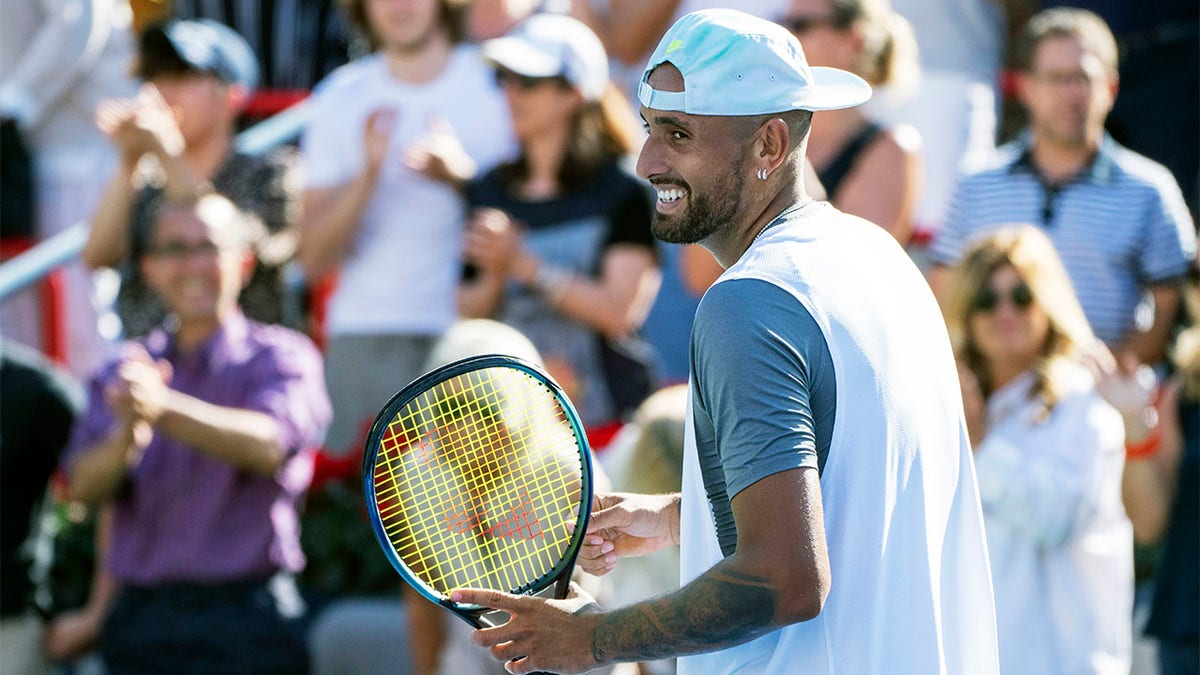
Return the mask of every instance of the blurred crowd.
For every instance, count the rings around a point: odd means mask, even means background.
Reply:
[[[0,0],[0,258],[7,259],[79,223],[87,224],[83,253],[40,282],[0,300],[1,668],[4,672],[500,672],[439,609],[405,589],[378,551],[363,506],[358,469],[369,424],[392,393],[430,368],[466,354],[506,352],[543,364],[578,407],[598,462],[617,491],[674,491],[679,484],[691,320],[699,299],[723,272],[705,249],[656,242],[649,227],[658,197],[633,170],[643,133],[635,90],[647,55],[674,20],[692,10],[726,5],[779,22],[800,40],[810,64],[855,71],[876,90],[867,106],[815,114],[808,144],[807,191],[890,232],[925,274],[942,306],[956,354],[991,556],[1002,673],[1197,673],[1200,668],[1200,296],[1196,220],[1200,191],[1200,7],[1192,0],[1135,3],[1097,0],[558,0]],[[609,604],[667,591],[677,582],[677,556],[631,561],[595,590]],[[298,136],[263,153],[238,144],[239,132],[299,102],[307,108]],[[669,661],[613,672],[674,672]]]

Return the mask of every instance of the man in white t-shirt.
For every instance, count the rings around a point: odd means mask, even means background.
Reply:
[[[860,105],[871,95],[869,85],[847,71],[808,67],[796,38],[779,26],[730,9],[687,14],[669,30],[650,59],[638,95],[649,134],[637,168],[658,190],[654,232],[661,240],[702,244],[726,270],[702,300],[694,323],[682,495],[598,495],[578,563],[589,572],[604,574],[621,558],[679,543],[682,587],[675,592],[606,612],[577,588],[567,600],[548,600],[475,589],[454,590],[450,599],[506,610],[513,617],[506,625],[475,631],[473,639],[516,674],[538,670],[578,672],[605,664],[679,656],[680,673],[995,674],[998,670],[994,608],[980,505],[951,346],[937,304],[917,268],[884,230],[807,196],[801,175],[812,112]]]
[[[456,188],[477,171],[508,157],[515,149],[507,106],[476,46],[463,45],[465,3],[448,0],[425,0],[401,4],[360,1],[346,2],[352,22],[364,33],[375,52],[337,70],[318,86],[313,100],[314,116],[301,141],[306,179],[299,259],[311,281],[337,272],[338,278],[327,312],[327,381],[334,404],[334,418],[325,446],[334,453],[347,453],[361,446],[367,424],[392,394],[419,374],[433,343],[455,318],[455,294],[461,271],[460,254],[464,207]]]

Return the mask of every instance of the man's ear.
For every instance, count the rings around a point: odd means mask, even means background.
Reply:
[[[229,111],[236,116],[243,112],[251,97],[251,91],[243,86],[236,84],[229,84],[226,88],[226,105]]]
[[[1013,92],[1016,98],[1024,108],[1029,109],[1030,92],[1030,88],[1034,86],[1032,74],[1024,71],[1016,71],[1013,76]]]
[[[758,163],[770,173],[783,164],[789,153],[789,148],[791,144],[790,130],[786,122],[781,118],[773,117],[762,124],[759,129],[755,143]]]

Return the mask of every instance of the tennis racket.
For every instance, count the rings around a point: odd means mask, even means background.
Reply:
[[[590,512],[592,489],[590,451],[577,413],[559,386],[540,368],[510,356],[486,355],[456,361],[428,373],[399,391],[378,414],[369,433],[363,464],[364,493],[372,525],[383,552],[402,578],[423,596],[478,628],[497,626],[507,621],[507,612],[450,601],[449,593],[456,588],[483,588],[517,594],[547,594],[552,586],[555,598],[565,597]]]

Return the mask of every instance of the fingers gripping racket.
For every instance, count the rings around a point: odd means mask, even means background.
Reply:
[[[401,577],[421,594],[478,628],[503,624],[508,614],[489,608],[452,602],[448,597],[453,588],[487,588],[517,594],[538,594],[553,586],[555,598],[565,597],[590,512],[592,485],[590,455],[583,429],[575,410],[559,386],[539,368],[518,359],[504,356],[479,356],[451,363],[422,376],[396,394],[378,414],[369,434],[363,465],[364,488],[369,515],[379,544]]]

